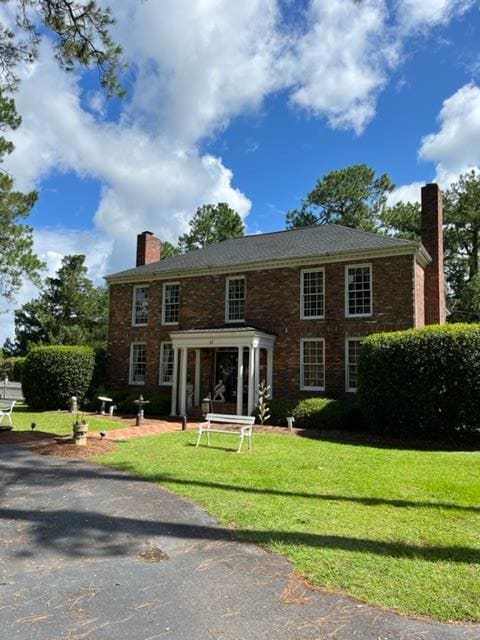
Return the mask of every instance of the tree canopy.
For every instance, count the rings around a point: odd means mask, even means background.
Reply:
[[[5,156],[13,151],[13,143],[4,136],[21,125],[21,119],[16,111],[12,93],[20,86],[16,65],[32,63],[36,59],[41,38],[47,34],[53,35],[55,54],[62,68],[70,72],[77,63],[87,67],[95,67],[99,70],[101,84],[109,95],[123,95],[123,89],[118,80],[117,73],[121,67],[121,48],[113,42],[109,34],[109,28],[114,22],[109,8],[100,8],[95,1],[79,2],[72,0],[0,0],[0,4],[12,7],[16,13],[14,21],[15,27],[0,22],[0,166]],[[32,228],[22,223],[28,216],[38,197],[36,192],[24,193],[15,190],[13,178],[0,167],[0,295],[10,300],[20,286],[24,277],[39,283],[39,273],[43,265],[33,252]]]
[[[287,228],[292,228],[306,226],[314,224],[335,223],[369,231],[377,231],[380,215],[386,203],[388,194],[395,188],[387,173],[377,177],[373,169],[364,164],[358,164],[330,172],[318,180],[313,190],[308,193],[300,209],[295,209],[288,212],[286,216]]]
[[[191,250],[203,248],[208,245],[217,243],[229,238],[245,235],[245,228],[240,215],[225,203],[219,203],[215,205],[206,204],[198,208],[194,216],[189,224],[190,228],[189,232],[180,236],[178,244],[180,252],[184,253]]]
[[[96,287],[88,277],[84,255],[70,255],[64,257],[55,277],[47,278],[38,298],[26,303],[19,309],[15,311],[15,342],[7,341],[2,349],[9,355],[25,355],[32,346],[45,345],[87,345],[96,346],[105,343],[108,311],[107,292],[105,287]]]

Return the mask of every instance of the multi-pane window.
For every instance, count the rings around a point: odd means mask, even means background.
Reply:
[[[174,353],[172,343],[168,342],[162,342],[160,350],[160,364],[159,385],[171,385],[173,381]]]
[[[301,339],[300,383],[302,389],[324,390],[325,385],[324,347],[324,339]]]
[[[135,286],[133,292],[133,311],[132,315],[133,325],[138,326],[147,324],[148,311],[149,291],[148,286]]]
[[[226,322],[240,322],[245,320],[245,295],[246,290],[244,277],[226,278]]]
[[[359,265],[357,266],[350,266],[346,267],[346,316],[367,316],[372,314],[372,290],[371,265]]]
[[[179,283],[165,283],[163,287],[163,297],[162,320],[162,324],[178,324],[179,320],[180,287]]]
[[[301,274],[301,319],[318,319],[324,317],[324,268],[312,270],[304,270]]]
[[[145,384],[146,362],[146,343],[131,343],[130,362],[130,371],[129,380],[130,384]]]
[[[356,391],[358,386],[358,363],[362,340],[361,338],[346,338],[346,391]]]

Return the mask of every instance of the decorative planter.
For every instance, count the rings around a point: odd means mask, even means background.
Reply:
[[[82,422],[73,422],[73,438],[74,444],[79,445],[86,445],[87,434],[89,426],[88,423]]]

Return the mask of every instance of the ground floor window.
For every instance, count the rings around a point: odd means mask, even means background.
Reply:
[[[159,385],[172,385],[173,381],[174,353],[172,343],[168,342],[162,342],[160,349],[160,362]]]
[[[146,362],[146,344],[144,343],[137,342],[131,344],[130,357],[129,382],[131,384],[136,384],[141,385],[145,384]]]
[[[300,366],[300,388],[306,390],[324,390],[325,385],[324,346],[324,340],[315,338],[313,339],[301,339]]]
[[[358,384],[358,363],[361,345],[363,338],[346,338],[346,363],[345,367],[346,375],[346,390],[353,392],[357,390]]]

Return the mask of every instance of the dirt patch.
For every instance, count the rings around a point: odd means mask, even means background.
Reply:
[[[0,431],[0,444],[18,444],[34,442],[40,440],[50,439],[53,440],[55,436],[51,432],[35,431],[16,431]]]
[[[41,455],[52,455],[69,458],[80,458],[86,459],[114,451],[118,447],[116,443],[105,440],[95,439],[87,439],[87,444],[83,446],[76,445],[67,441],[54,441],[31,446],[32,451]]]

